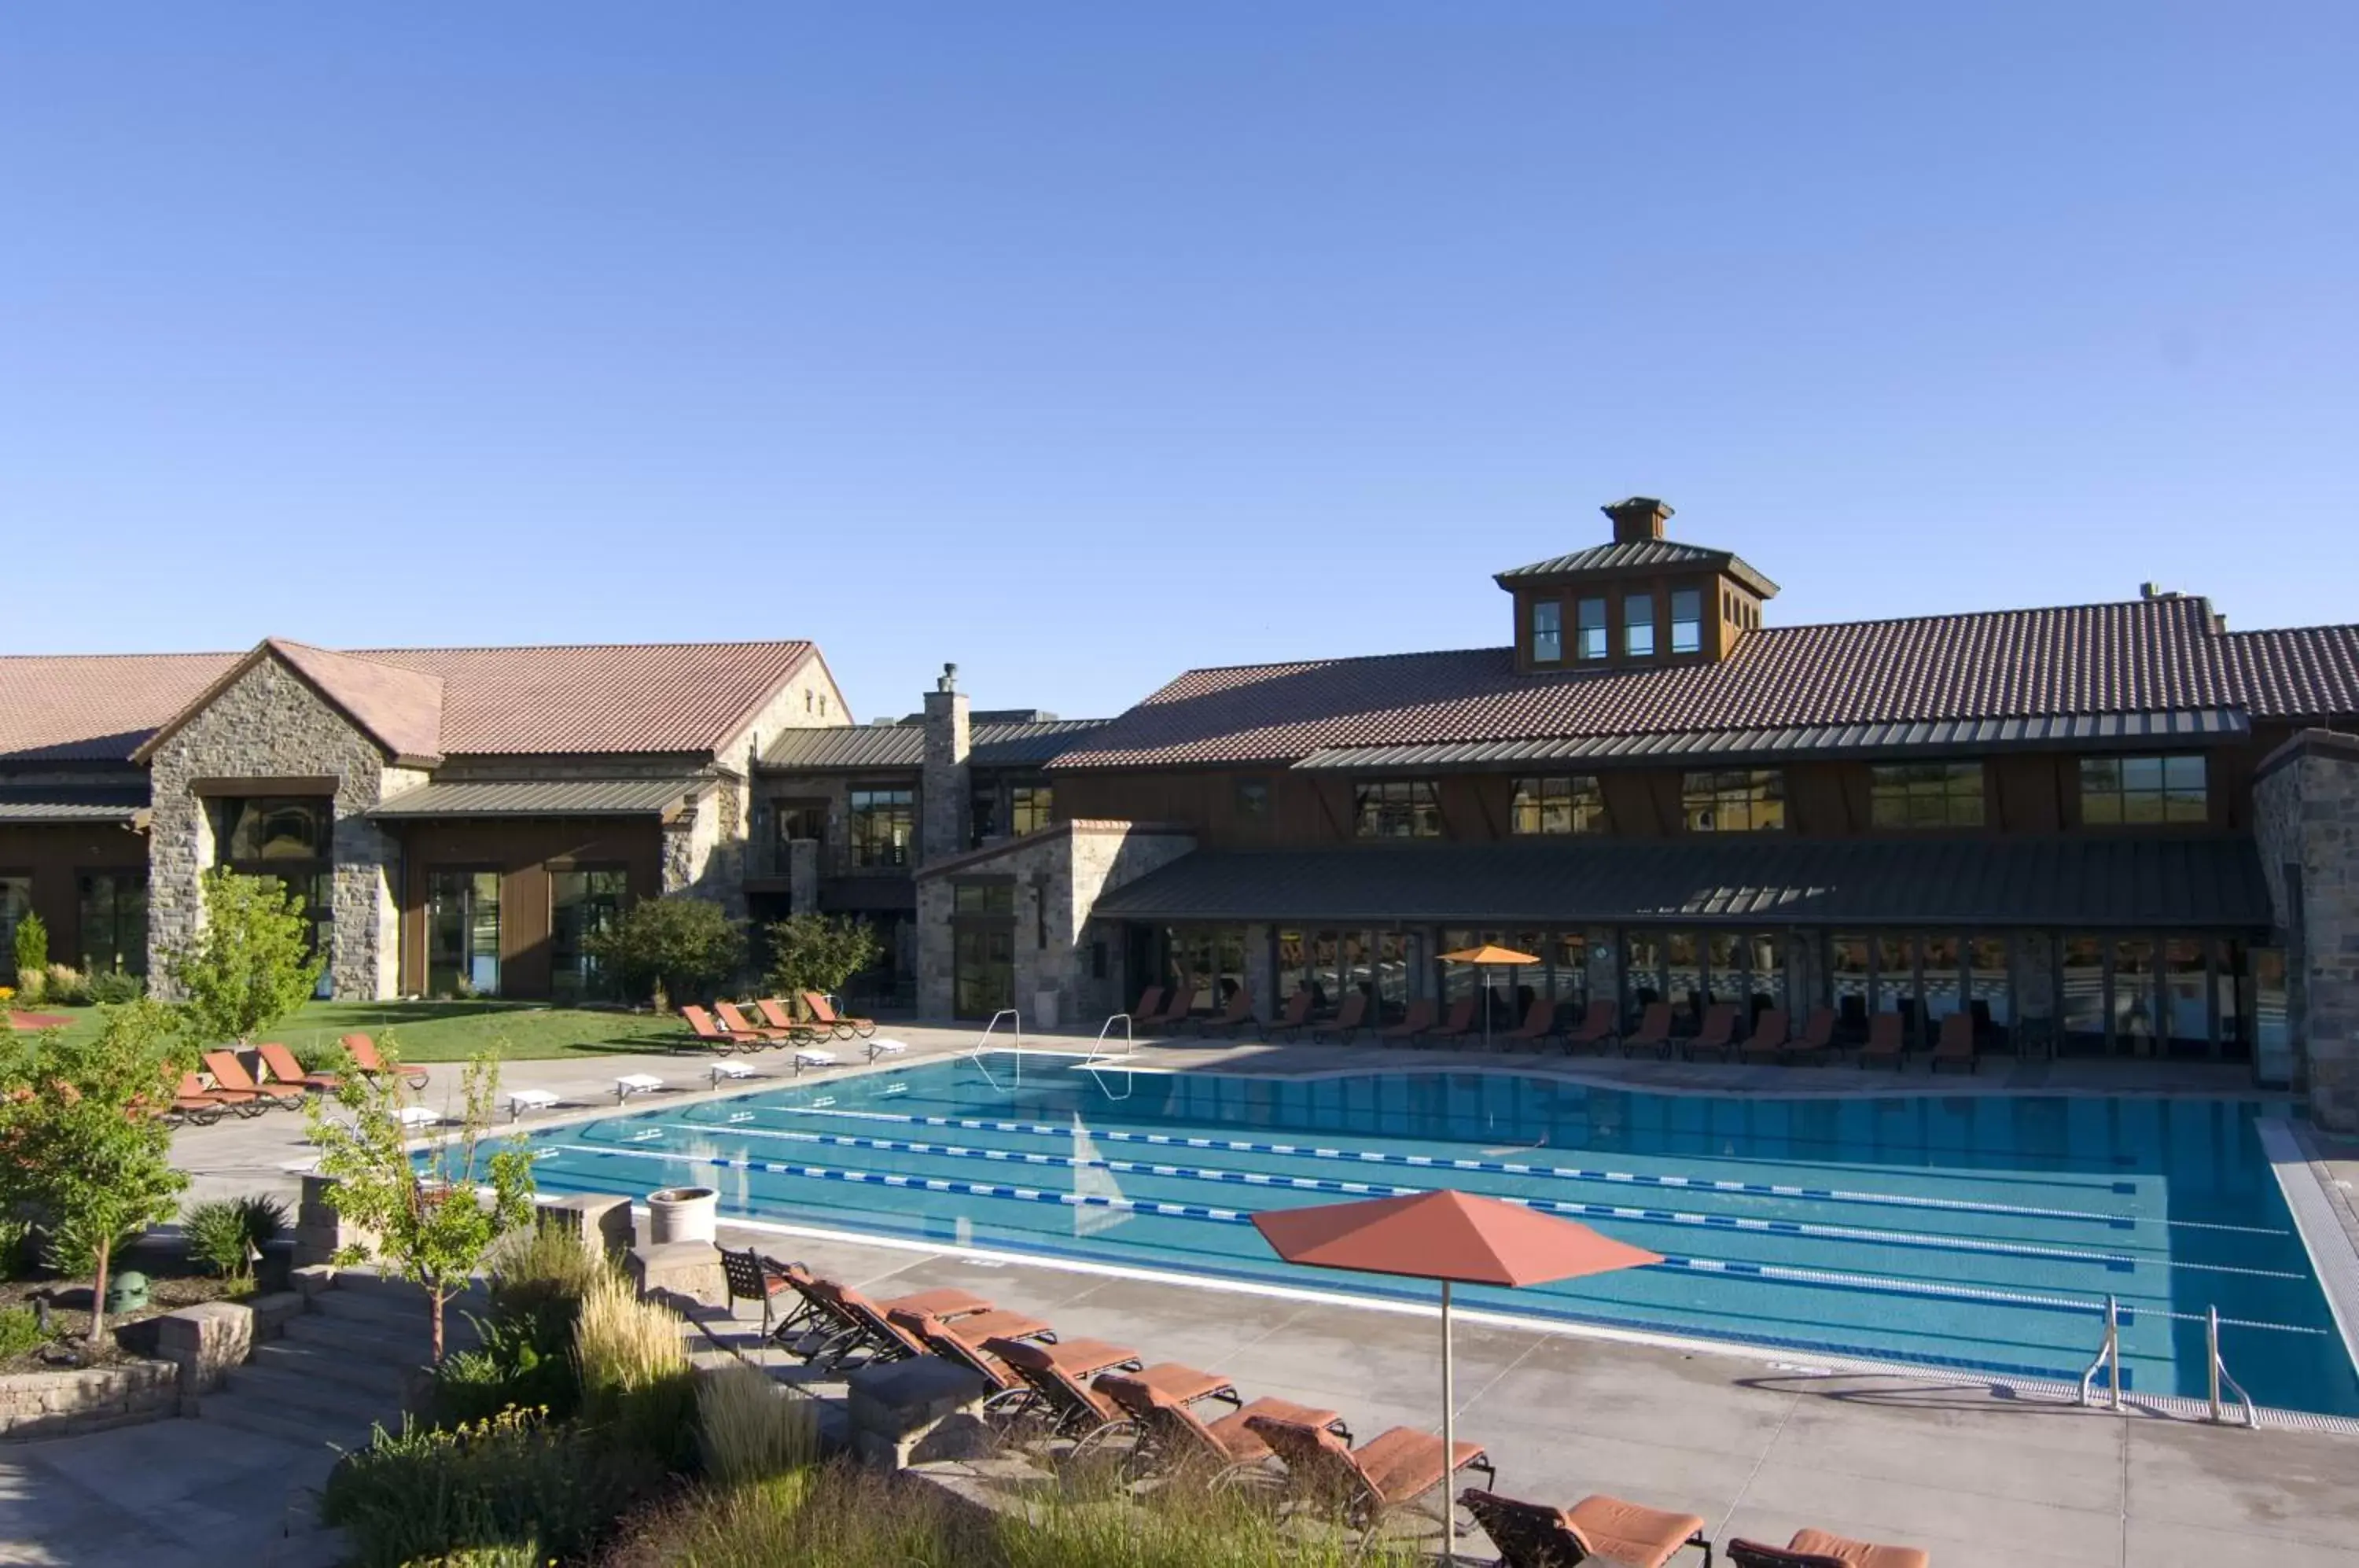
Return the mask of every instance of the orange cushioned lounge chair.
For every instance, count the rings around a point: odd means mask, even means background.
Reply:
[[[696,1005],[685,1005],[679,1010],[699,1042],[718,1053],[749,1051],[758,1049],[764,1042],[758,1039],[734,1034],[723,1027],[707,1009]]]
[[[1823,1064],[1830,1060],[1834,1049],[1834,1039],[1840,1018],[1832,1007],[1820,1007],[1813,1008],[1807,1018],[1802,1033],[1799,1037],[1789,1038],[1781,1052],[1781,1058],[1787,1060],[1812,1059]]]
[[[1558,1007],[1554,1000],[1538,997],[1531,1003],[1522,1024],[1516,1029],[1495,1037],[1500,1042],[1543,1042],[1557,1032]]]
[[[1729,1561],[1738,1568],[1930,1568],[1930,1554],[1918,1548],[1863,1542],[1807,1528],[1795,1533],[1786,1549],[1779,1549],[1739,1538],[1725,1542]]]
[[[1582,1022],[1566,1031],[1563,1043],[1568,1054],[1588,1046],[1605,1049],[1618,1040],[1619,1021],[1615,1003],[1599,998],[1588,1004]]]
[[[1230,993],[1224,1007],[1216,1015],[1208,1015],[1197,1020],[1197,1033],[1206,1036],[1216,1031],[1225,1034],[1233,1034],[1242,1028],[1256,1024],[1251,996],[1242,985]]]
[[[201,1060],[219,1088],[235,1094],[259,1096],[263,1103],[288,1109],[299,1108],[305,1097],[302,1088],[261,1084],[249,1074],[234,1051],[224,1050],[202,1053]]]
[[[976,1372],[992,1390],[979,1410],[985,1422],[1003,1434],[1027,1421],[1039,1400],[1034,1387],[1003,1358],[984,1345],[987,1338],[1011,1342],[1027,1339],[1051,1344],[1062,1354],[1065,1367],[1084,1379],[1101,1371],[1138,1367],[1139,1357],[1127,1348],[1092,1339],[1060,1341],[1052,1333],[1024,1336],[975,1331],[976,1319],[947,1321],[929,1313],[900,1311],[891,1319],[897,1328],[913,1337],[928,1353]]]
[[[1974,1023],[1971,1012],[1958,1011],[1942,1018],[1935,1047],[1929,1059],[1929,1071],[1937,1072],[1945,1064],[1963,1064],[1970,1073],[1978,1071],[1978,1060],[1974,1037]]]
[[[1734,1051],[1740,1010],[1736,1004],[1722,1003],[1710,1005],[1706,1009],[1697,1034],[1685,1041],[1685,1055],[1691,1061],[1707,1054],[1716,1058],[1725,1058]]]
[[[1020,1312],[1001,1309],[985,1299],[957,1290],[923,1291],[878,1302],[842,1282],[806,1274],[797,1279],[790,1268],[788,1276],[829,1327],[822,1340],[804,1356],[813,1367],[833,1367],[864,1353],[868,1359],[889,1361],[926,1353],[926,1349],[893,1313],[934,1315],[973,1327],[978,1335],[999,1334],[1014,1337],[1055,1336],[1048,1324]]]
[[[1474,997],[1462,997],[1453,1002],[1443,1022],[1427,1030],[1427,1038],[1433,1040],[1453,1040],[1481,1032],[1475,1011],[1480,1002]]]
[[[1008,1410],[1010,1421],[1039,1421],[1051,1435],[1081,1440],[1127,1420],[1121,1406],[1093,1385],[1093,1380],[1116,1367],[1182,1403],[1235,1394],[1230,1378],[1169,1361],[1141,1367],[1139,1356],[1123,1347],[1083,1341],[1050,1345],[998,1337],[983,1340],[982,1348],[1006,1364],[1033,1393],[1033,1400]]]
[[[838,1039],[866,1038],[875,1034],[876,1026],[873,1020],[838,1013],[825,994],[806,990],[800,995],[813,1022],[833,1032]]]
[[[1740,1056],[1746,1060],[1777,1060],[1785,1054],[1790,1039],[1790,1015],[1785,1008],[1766,1008],[1755,1020],[1752,1032],[1738,1047]]]
[[[1354,990],[1345,996],[1334,1018],[1311,1026],[1310,1032],[1314,1040],[1332,1036],[1340,1042],[1348,1042],[1364,1025],[1368,998],[1364,991]]]
[[[1459,1498],[1500,1552],[1501,1568],[1569,1568],[1594,1558],[1627,1568],[1659,1568],[1689,1545],[1701,1548],[1707,1566],[1712,1561],[1712,1543],[1704,1535],[1705,1520],[1700,1516],[1676,1514],[1603,1495],[1588,1497],[1569,1509],[1508,1499],[1484,1490],[1469,1488]]]
[[[1634,1055],[1642,1051],[1668,1057],[1672,1048],[1671,1031],[1672,1013],[1669,1003],[1656,1002],[1645,1005],[1637,1029],[1621,1039],[1624,1055]]]
[[[1446,1456],[1440,1438],[1406,1427],[1393,1427],[1359,1447],[1349,1446],[1326,1427],[1265,1417],[1251,1417],[1245,1424],[1269,1444],[1290,1476],[1309,1497],[1340,1508],[1345,1526],[1364,1531],[1364,1541],[1373,1538],[1389,1515],[1444,1487],[1460,1470],[1473,1469],[1482,1475],[1487,1486],[1496,1473],[1482,1447],[1462,1442]],[[1450,1507],[1445,1490],[1441,1507]]]
[[[754,1024],[734,1003],[716,1000],[713,1010],[723,1028],[732,1035],[753,1041],[757,1046],[782,1044],[795,1037],[796,1030]]]
[[[1435,1003],[1431,999],[1420,998],[1409,1003],[1401,1021],[1375,1030],[1375,1038],[1386,1040],[1413,1040],[1433,1029],[1439,1020]]]
[[[310,1072],[304,1069],[286,1045],[277,1042],[266,1042],[255,1045],[255,1049],[270,1078],[284,1085],[318,1093],[334,1093],[341,1085],[342,1079],[333,1073]]]
[[[382,1059],[371,1037],[364,1033],[352,1033],[340,1037],[339,1043],[352,1058],[356,1069],[364,1076],[374,1079],[392,1071]],[[422,1089],[428,1085],[429,1074],[425,1068],[404,1063],[398,1070],[399,1076],[413,1089]]]
[[[1897,1072],[1904,1068],[1907,1045],[1905,1020],[1898,1012],[1886,1011],[1874,1014],[1869,1020],[1869,1037],[1858,1056],[1859,1066],[1889,1064]]]
[[[1161,985],[1148,985],[1141,994],[1138,1000],[1129,1013],[1134,1026],[1156,1015],[1164,1003],[1165,990]]]
[[[816,1042],[820,1033],[812,1024],[796,1019],[782,999],[773,997],[758,998],[755,1005],[770,1030],[782,1032],[786,1039],[792,1043]]]
[[[1273,1450],[1247,1423],[1256,1416],[1327,1428],[1348,1444],[1350,1434],[1338,1412],[1308,1407],[1279,1398],[1266,1396],[1206,1422],[1194,1408],[1195,1401],[1179,1399],[1136,1374],[1109,1372],[1099,1375],[1091,1386],[1122,1410],[1133,1432],[1130,1473],[1136,1477],[1175,1472],[1212,1477],[1260,1466],[1272,1457]]]

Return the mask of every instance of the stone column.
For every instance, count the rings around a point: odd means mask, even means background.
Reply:
[[[2359,1132],[2359,737],[2326,731],[2303,731],[2262,762],[2254,791],[2256,838],[2286,951],[2289,1028],[2293,1042],[2296,1088],[2307,1090],[2311,1116],[2322,1128],[2341,1133]]]
[[[962,853],[970,847],[969,754],[971,749],[970,699],[956,689],[956,665],[947,663],[934,691],[924,695],[924,756],[921,778],[919,862],[921,866]]]
[[[1590,927],[1583,931],[1587,959],[1587,972],[1590,998],[1614,1001],[1618,1008],[1622,1004],[1621,950],[1616,929],[1609,927]]]
[[[1244,942],[1245,983],[1253,1000],[1254,1015],[1264,1023],[1269,1022],[1276,1014],[1276,977],[1274,955],[1273,928],[1265,924],[1251,924],[1245,927]]]
[[[813,839],[798,839],[788,842],[788,869],[789,911],[795,915],[816,911],[818,908],[819,869],[819,844]]]

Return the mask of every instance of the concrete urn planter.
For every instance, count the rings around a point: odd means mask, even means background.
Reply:
[[[717,1191],[704,1187],[675,1187],[657,1191],[648,1197],[651,1218],[651,1244],[660,1246],[682,1242],[714,1242],[717,1225]]]

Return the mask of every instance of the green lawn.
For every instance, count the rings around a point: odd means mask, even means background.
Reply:
[[[677,1018],[557,1007],[538,1003],[479,1001],[358,1003],[313,1002],[262,1035],[298,1049],[332,1046],[339,1035],[355,1031],[370,1033],[382,1046],[390,1036],[404,1059],[422,1062],[461,1061],[488,1049],[513,1059],[656,1051],[681,1048],[690,1036]],[[71,1018],[70,1031],[95,1033],[102,1009],[38,1007],[34,1010]]]

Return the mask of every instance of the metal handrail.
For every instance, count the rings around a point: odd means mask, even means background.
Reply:
[[[2109,1294],[2104,1301],[2104,1336],[2096,1356],[2081,1377],[2079,1387],[2079,1403],[2083,1406],[2090,1405],[2092,1386],[2100,1370],[2109,1369],[2110,1408],[2118,1412],[2122,1408],[2118,1299]]]
[[[1134,1088],[1133,1074],[1127,1067],[1122,1070],[1125,1082],[1122,1091],[1116,1094],[1108,1085],[1099,1068],[1104,1062],[1125,1061],[1135,1052],[1135,1040],[1132,1032],[1133,1016],[1125,1011],[1110,1015],[1102,1026],[1091,1052],[1081,1066],[1089,1072],[1103,1094],[1110,1100],[1127,1100]],[[1117,1021],[1121,1026],[1125,1050],[1117,1056],[1108,1057],[1103,1048]]]
[[[999,1083],[984,1062],[983,1056],[1002,1019],[1012,1020],[1016,1062],[1011,1086],[1020,1088],[1023,1051],[1020,1014],[1017,1009],[1009,1007],[995,1013],[969,1054],[969,1059],[980,1071],[995,1092],[1005,1092],[1006,1087]]]
[[[2207,1310],[2207,1349],[2210,1419],[2214,1424],[2223,1421],[2222,1390],[2223,1383],[2244,1408],[2245,1428],[2257,1428],[2257,1410],[2254,1401],[2227,1371],[2219,1348],[2219,1313],[2214,1304]]]

